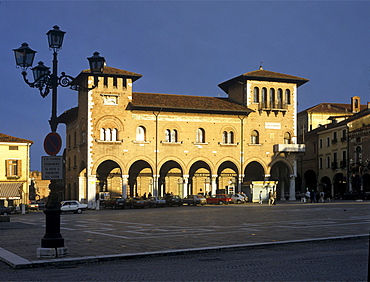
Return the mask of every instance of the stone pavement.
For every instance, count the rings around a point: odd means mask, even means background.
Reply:
[[[15,268],[34,267],[53,264],[76,263],[169,254],[183,254],[189,252],[204,252],[208,250],[233,249],[243,249],[255,246],[324,240],[340,238],[368,237],[370,228],[370,217],[369,212],[370,202],[340,201],[329,203],[305,204],[287,201],[281,202],[274,206],[251,204],[220,206],[190,206],[148,209],[87,211],[81,214],[61,214],[61,232],[68,250],[68,255],[62,258],[46,259],[37,259],[36,250],[41,244],[41,239],[45,232],[45,215],[41,212],[34,212],[24,215],[11,215],[11,222],[0,222],[0,259]]]

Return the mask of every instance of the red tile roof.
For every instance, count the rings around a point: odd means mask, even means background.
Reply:
[[[109,76],[124,77],[128,77],[132,78],[132,81],[135,81],[142,77],[142,75],[137,73],[132,72],[111,67],[105,66],[102,74],[98,75],[101,76]],[[72,85],[80,84],[79,83],[81,78],[88,75],[92,75],[90,69],[85,69],[87,70],[84,70],[73,80]]]
[[[305,110],[300,112],[301,113],[307,112],[316,113],[324,113],[343,114],[352,115],[353,113],[351,108],[351,104],[335,103],[321,103]],[[367,105],[361,105],[360,108],[361,111],[367,108]]]
[[[308,79],[303,78],[286,74],[278,73],[276,72],[260,69],[254,71],[245,73],[241,75],[224,82],[219,84],[218,86],[227,93],[228,91],[229,86],[235,84],[239,82],[243,82],[243,84],[245,80],[251,80],[270,81],[283,82],[294,83],[300,86],[309,81]]]
[[[4,142],[21,143],[29,143],[33,144],[34,142],[30,140],[20,138],[16,137],[15,137],[1,133],[0,134],[0,142]]]
[[[171,111],[183,111],[201,112],[208,111],[220,113],[226,113],[235,114],[240,113],[247,114],[253,111],[246,107],[231,101],[225,98],[221,98],[201,96],[180,95],[151,93],[143,93],[133,92],[133,99],[131,105],[131,109],[147,109],[149,110],[154,108]]]

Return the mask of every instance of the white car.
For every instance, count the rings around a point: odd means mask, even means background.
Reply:
[[[61,204],[61,211],[63,212],[67,212],[82,213],[82,211],[87,209],[87,204],[83,204],[79,202],[76,200],[69,200],[67,201],[62,201]]]
[[[229,197],[232,198],[232,202],[235,203],[239,204],[244,203],[247,201],[245,200],[249,200],[242,195],[240,194],[229,194]]]

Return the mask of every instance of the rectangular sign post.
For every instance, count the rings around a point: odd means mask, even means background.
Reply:
[[[63,157],[61,156],[42,156],[42,179],[45,180],[58,180],[63,179]]]

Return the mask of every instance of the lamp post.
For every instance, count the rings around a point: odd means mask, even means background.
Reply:
[[[105,65],[105,59],[99,56],[99,52],[95,52],[93,56],[88,58],[90,65],[90,70],[95,78],[95,85],[91,88],[87,88],[81,85],[74,83],[74,78],[62,72],[58,78],[58,53],[62,46],[65,32],[60,30],[58,26],[54,26],[52,30],[50,30],[46,33],[48,40],[50,50],[53,50],[52,72],[50,72],[50,68],[45,66],[43,62],[39,62],[38,65],[32,68],[34,78],[34,82],[29,82],[27,78],[27,69],[32,66],[36,52],[30,48],[27,43],[23,43],[19,49],[13,49],[15,56],[16,66],[22,68],[22,75],[24,80],[30,87],[39,89],[40,95],[44,98],[48,95],[51,89],[52,99],[52,106],[51,117],[49,121],[51,130],[55,135],[58,127],[57,108],[57,92],[58,86],[69,87],[74,90],[90,90],[96,87],[98,80],[97,75],[101,74]],[[64,246],[64,240],[60,232],[60,203],[58,197],[58,192],[63,188],[59,184],[59,179],[52,179],[49,186],[50,192],[44,213],[46,217],[46,231],[44,236],[41,241],[41,248],[38,248],[37,253],[38,257],[59,257],[67,254],[67,250]],[[54,153],[46,152],[54,157],[59,151],[52,152]]]

